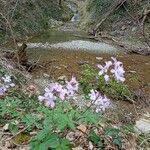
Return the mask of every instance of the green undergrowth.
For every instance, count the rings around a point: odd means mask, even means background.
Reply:
[[[104,76],[99,76],[98,74],[98,70],[94,68],[89,65],[84,65],[83,67],[83,71],[81,73],[81,77],[80,82],[82,89],[85,94],[89,93],[91,89],[93,89],[97,90],[111,98],[115,100],[126,100],[127,97],[133,99],[133,93],[127,85],[125,84],[112,79],[107,83],[105,81]]]
[[[8,92],[4,97],[0,97],[0,122],[1,126],[8,124],[8,131],[14,136],[13,140],[15,144],[20,145],[25,144],[29,144],[30,150],[46,150],[50,149],[55,150],[70,150],[79,146],[83,142],[75,141],[71,141],[67,138],[66,138],[69,133],[73,133],[80,132],[86,141],[87,145],[90,141],[95,148],[99,149],[103,149],[111,145],[118,149],[122,150],[124,137],[134,134],[133,125],[128,125],[120,127],[115,127],[111,124],[111,120],[103,116],[103,113],[95,113],[90,107],[82,108],[82,109],[73,104],[73,101],[59,101],[54,109],[51,109],[39,103],[38,98],[36,94],[30,96],[20,87],[23,83],[25,87],[26,82],[18,82],[16,87]],[[116,96],[119,98],[124,95],[124,93],[128,94],[126,87],[119,85],[115,83],[110,83],[109,88],[105,89],[108,85],[104,85],[100,86],[99,81],[103,84],[102,79],[97,79],[97,84],[92,84],[96,81],[93,81],[96,73],[96,70],[88,66],[85,66],[82,77],[81,84],[86,96],[88,91],[93,87],[98,88],[102,90],[108,94],[112,94],[116,93],[120,91],[119,95]],[[0,66],[0,76],[9,72],[5,69]],[[20,75],[15,76],[16,81],[21,81],[24,77]],[[34,137],[29,133],[33,132],[33,131],[37,133]],[[80,126],[85,127],[83,128],[79,128]],[[88,102],[87,98],[84,100]],[[110,89],[113,89],[112,92]],[[86,131],[84,130],[86,127]],[[22,132],[20,133],[20,129]],[[145,142],[143,145],[145,146]]]

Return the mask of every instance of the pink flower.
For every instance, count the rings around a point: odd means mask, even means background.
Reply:
[[[50,91],[49,93],[45,93],[44,96],[39,96],[38,98],[40,102],[44,102],[45,104],[45,106],[49,107],[54,108],[55,104],[55,102],[53,102],[57,99],[56,98]]]
[[[92,102],[95,106],[97,114],[99,112],[103,112],[104,111],[111,106],[110,98],[109,100],[105,95],[103,96],[97,91],[92,89],[90,94],[89,95]]]
[[[109,77],[106,73],[104,76],[105,81],[108,82],[109,81]]]
[[[106,63],[105,61],[105,66],[104,67],[101,65],[97,65],[99,69],[100,67],[99,75],[104,75],[102,74],[107,73],[108,70],[112,64],[112,62],[111,61],[107,61]]]
[[[89,95],[91,100],[94,101],[98,98],[99,94],[99,92],[95,90],[92,89],[90,92],[91,92]]]
[[[0,96],[2,96],[6,93],[7,89],[6,90],[5,86],[1,86],[0,89]]]
[[[56,107],[55,106],[55,104],[53,100],[49,100],[45,101],[45,106],[52,108]]]
[[[68,92],[67,93],[68,96],[70,97],[74,95],[76,91],[77,93],[79,84],[76,79],[75,77],[71,77],[73,78],[69,81],[70,82],[66,81],[66,88]]]
[[[111,72],[116,80],[119,82],[120,80],[120,82],[124,82],[125,81],[124,74],[125,73],[122,62],[116,60],[116,58],[112,58],[114,57],[111,58],[114,60],[114,67],[115,68],[111,69]]]
[[[46,89],[45,87],[45,92],[44,96],[39,96],[38,98],[40,102],[44,102],[47,107],[49,107],[54,108],[56,99],[66,100],[64,99],[72,97],[75,93],[76,92],[78,91],[78,87],[79,83],[77,81],[75,77],[71,77],[73,78],[69,81],[66,81],[66,85],[62,85],[56,82],[57,83],[51,83]]]
[[[62,89],[60,92],[59,97],[61,100],[65,100],[66,97],[68,93],[67,89]]]

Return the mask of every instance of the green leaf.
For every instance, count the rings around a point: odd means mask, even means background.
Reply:
[[[65,128],[67,126],[68,122],[68,117],[67,116],[63,114],[59,114],[58,119],[58,123],[57,124],[59,129],[61,130]]]
[[[13,122],[9,124],[9,130],[10,130],[12,134],[14,134],[18,132],[18,127],[15,122]]]
[[[60,142],[57,148],[55,149],[58,150],[71,150],[70,145],[71,145],[69,141],[66,139],[60,139]]]
[[[81,121],[87,124],[96,124],[100,121],[100,117],[99,114],[97,114],[89,110],[90,111],[88,111],[84,113],[82,118]],[[80,115],[80,117],[81,117],[81,116]]]
[[[102,139],[94,132],[96,131],[93,131],[90,133],[89,140],[95,144],[96,146],[101,147],[103,146]]]
[[[46,136],[50,133],[50,129],[46,128],[45,128],[42,130],[36,135],[35,140],[37,140],[42,141],[45,137],[46,139]]]
[[[43,145],[44,143],[47,148],[51,147],[49,148],[54,148],[58,147],[59,143],[59,137],[57,135],[53,134],[47,137],[47,141],[44,141]]]
[[[32,140],[31,145],[31,149],[44,150],[48,150],[48,148],[52,148],[56,149],[59,145],[60,144],[59,142],[59,138],[58,136],[54,134],[50,134],[48,131],[44,130],[43,130],[39,133],[38,134],[34,140]]]
[[[106,128],[105,131],[105,135],[110,136],[117,136],[119,134],[120,130],[115,128]]]
[[[36,115],[30,114],[26,114],[22,119],[22,123],[23,121],[26,125],[32,127],[30,126],[34,125],[38,128],[42,128],[42,126],[40,122],[39,123],[40,119],[40,117],[39,119]]]
[[[117,145],[117,147],[118,145],[120,149],[122,146],[122,138],[119,136],[113,140],[113,144]]]

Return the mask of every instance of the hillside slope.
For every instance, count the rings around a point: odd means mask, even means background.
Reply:
[[[129,38],[134,36],[135,38],[140,37],[143,31],[142,31],[144,28],[146,38],[149,39],[150,31],[150,5],[148,0],[125,0],[123,4],[121,3],[124,1],[117,0],[113,1],[111,0],[86,0],[84,4],[81,9],[81,16],[82,14],[80,27],[83,29],[91,30],[96,29],[97,32],[109,32],[110,35],[120,37],[127,37]],[[146,19],[144,20],[145,15]],[[144,14],[147,13],[147,15]]]
[[[16,1],[18,0],[11,0],[7,1],[3,1],[0,5],[0,11],[1,9],[0,16],[0,40],[4,39],[4,35],[6,40],[12,34],[10,28],[12,28],[12,32],[17,36],[27,35],[33,33],[38,32],[42,30],[50,28],[53,25],[58,24],[54,21],[66,21],[70,19],[72,14],[68,7],[67,8],[63,2],[61,6],[60,5],[58,0],[31,0]]]

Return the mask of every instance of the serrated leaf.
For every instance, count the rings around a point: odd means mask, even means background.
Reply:
[[[46,147],[48,148],[51,147],[49,148],[54,148],[58,147],[59,143],[59,137],[57,135],[53,134],[49,136],[48,136],[46,141],[44,141],[43,145],[44,143]]]
[[[46,139],[47,134],[51,133],[49,132],[51,131],[47,128],[46,128],[42,130],[36,135],[35,140],[37,140],[42,141],[45,137]]]
[[[119,134],[120,130],[115,128],[106,128],[105,131],[105,135],[110,136],[115,136]]]
[[[90,133],[89,140],[99,147],[102,147],[103,146],[102,139],[93,131]]]
[[[70,142],[66,139],[60,139],[60,143],[56,149],[57,150],[71,150],[70,146]]]
[[[10,127],[8,127],[12,134],[14,134],[18,132],[18,126],[16,124],[12,123],[10,123],[9,126]]]
[[[63,114],[59,114],[58,119],[58,128],[61,130],[65,128],[67,126],[68,122],[68,117],[67,116]]]
[[[117,147],[118,145],[120,149],[122,146],[122,138],[118,136],[118,137],[113,140],[113,144],[117,145]]]

